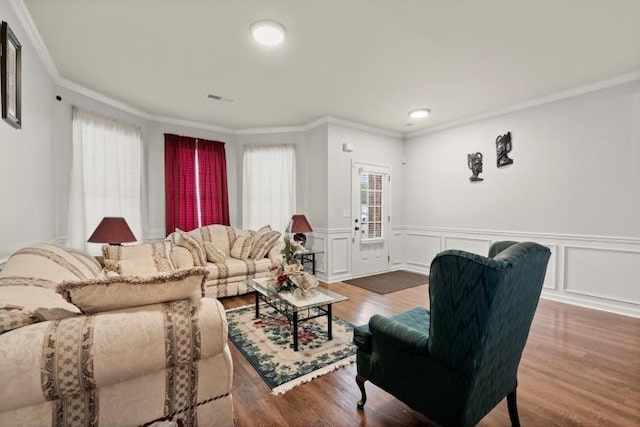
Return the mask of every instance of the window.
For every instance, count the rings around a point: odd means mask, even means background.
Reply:
[[[360,195],[361,215],[362,239],[378,239],[383,237],[383,183],[384,175],[376,173],[362,172],[360,175]]]
[[[229,215],[225,144],[221,142],[169,134],[165,134],[165,214],[166,234],[171,233],[177,228],[187,231],[206,225],[215,224],[224,224],[229,225]]]
[[[94,253],[98,253],[99,245],[89,244],[86,241],[104,216],[123,216],[139,242],[143,239],[142,215],[143,181],[142,152],[142,135],[139,127],[92,112],[73,107],[72,114],[73,133],[72,137],[73,151],[69,208],[69,228],[70,246]]]
[[[243,228],[256,229],[269,224],[275,230],[284,231],[296,209],[296,196],[295,146],[291,145],[283,145],[279,146],[250,146],[245,148],[243,159]]]

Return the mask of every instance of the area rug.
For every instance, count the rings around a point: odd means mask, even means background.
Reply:
[[[330,342],[327,338],[327,317],[325,316],[299,323],[299,351],[293,352],[293,339],[289,322],[284,316],[280,315],[272,308],[263,303],[260,307],[260,318],[255,320],[255,304],[226,311],[229,328],[229,339],[257,371],[271,389],[273,395],[281,394],[300,384],[304,383],[355,361],[356,347],[352,344],[353,334],[353,325],[333,316],[333,338]]]
[[[423,285],[428,283],[428,276],[403,270],[389,272],[343,281],[346,283],[375,292],[379,294],[385,294],[398,291],[416,286]]]

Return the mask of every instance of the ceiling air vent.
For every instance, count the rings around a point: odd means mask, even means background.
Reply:
[[[208,97],[210,99],[227,102],[235,102],[235,100],[231,98],[226,97],[213,94],[209,94]]]

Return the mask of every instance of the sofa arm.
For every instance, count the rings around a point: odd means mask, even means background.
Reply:
[[[428,355],[428,343],[429,335],[428,330],[423,332],[408,326],[395,320],[379,315],[373,315],[369,321],[369,328],[374,346],[373,352],[377,346],[389,346],[419,355]]]
[[[189,250],[181,246],[173,245],[171,253],[171,258],[176,269],[185,269],[194,268],[194,263],[193,258]]]
[[[0,384],[4,385],[0,390],[0,412],[54,400],[105,387],[175,367],[187,365],[228,352],[226,315],[220,302],[214,299],[202,298],[195,301],[189,299],[88,315],[82,315],[55,321],[44,322],[20,328],[0,335]]]

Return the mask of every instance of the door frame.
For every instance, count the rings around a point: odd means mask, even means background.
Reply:
[[[392,169],[391,165],[382,163],[362,162],[351,159],[351,216],[350,220],[351,256],[351,273],[352,277],[358,277],[381,272],[363,272],[360,266],[360,240],[356,238],[355,220],[360,217],[359,207],[360,193],[360,188],[359,180],[356,179],[356,174],[361,168],[374,173],[380,173],[386,176],[383,186],[383,226],[382,241],[384,241],[385,252],[384,254],[387,258],[387,265],[385,271],[389,271],[391,266],[390,257],[390,235],[392,208]]]

